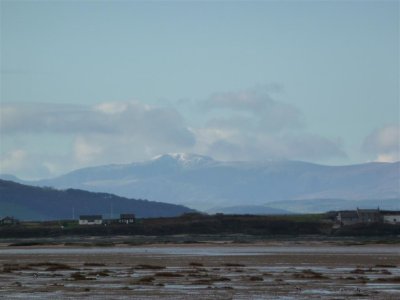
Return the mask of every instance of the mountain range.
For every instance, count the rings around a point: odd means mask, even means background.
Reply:
[[[386,209],[400,209],[400,162],[390,163],[371,163],[343,166],[329,166],[297,161],[228,162],[215,160],[209,157],[194,154],[176,153],[158,156],[148,161],[128,164],[100,166],[80,169],[52,179],[26,182],[13,177],[2,176],[2,178],[38,186],[48,186],[61,189],[71,188],[110,193],[123,197],[144,199],[188,206],[195,209],[212,212],[233,212],[245,211],[249,213],[263,211],[282,212],[316,212],[343,207],[374,207],[379,206]]]

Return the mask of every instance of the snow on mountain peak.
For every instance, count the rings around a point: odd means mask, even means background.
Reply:
[[[195,154],[187,153],[167,153],[169,154],[159,155],[157,156],[152,159],[154,161],[174,161],[184,166],[194,166],[201,165],[205,163],[213,162],[214,160],[210,157]]]

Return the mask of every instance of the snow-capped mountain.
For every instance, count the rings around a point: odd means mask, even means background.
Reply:
[[[188,168],[193,167],[197,167],[211,164],[215,162],[212,158],[205,156],[195,154],[185,153],[168,153],[170,154],[163,155],[159,155],[153,158],[152,161],[156,163],[165,162],[171,162],[172,164],[176,164],[176,163],[180,165]]]
[[[274,207],[279,208],[276,203],[280,201],[312,199],[319,202],[324,199],[365,200],[376,199],[377,206],[385,199],[400,199],[400,163],[372,163],[344,166],[328,166],[296,161],[238,162],[223,162],[214,160],[209,157],[192,154],[175,153],[156,157],[148,161],[122,165],[110,165],[80,169],[53,179],[29,183],[31,184],[61,188],[77,188],[91,191],[111,193],[130,198],[138,198],[177,204],[182,204],[196,209],[209,210],[218,207],[249,206],[265,205],[274,202]]]

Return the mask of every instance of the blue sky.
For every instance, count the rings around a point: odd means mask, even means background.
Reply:
[[[24,178],[36,178],[53,176],[84,166],[144,160],[165,152],[189,152],[209,155],[220,160],[291,159],[330,164],[349,164],[370,161],[399,161],[399,1],[206,1],[202,2],[166,1],[159,2],[115,1],[2,1],[1,5],[1,172],[14,174]]]

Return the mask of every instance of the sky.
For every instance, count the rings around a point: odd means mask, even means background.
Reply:
[[[17,1],[1,0],[1,19],[0,52],[1,57],[0,100],[0,173],[12,174],[24,179],[33,179],[53,177],[82,167],[147,160],[157,155],[172,152],[186,152],[207,155],[219,160],[299,160],[331,165],[355,164],[375,161],[390,162],[399,160],[400,113],[399,102],[399,1]]]

